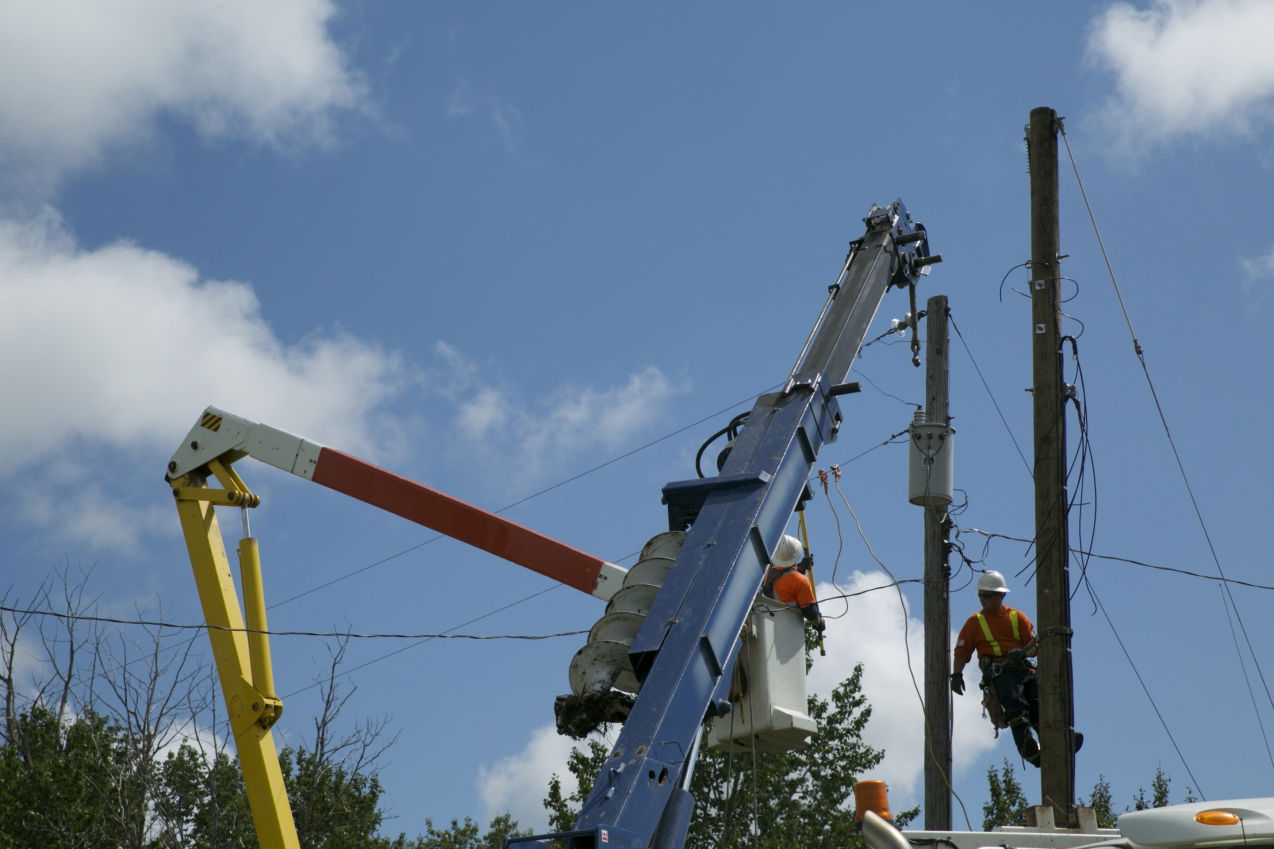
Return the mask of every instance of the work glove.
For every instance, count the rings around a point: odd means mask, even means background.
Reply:
[[[963,695],[965,690],[965,682],[962,673],[957,672],[950,675],[951,685],[951,691],[957,695]]]
[[[1016,648],[1009,650],[1006,654],[1006,658],[1008,662],[1018,664],[1023,663],[1026,657],[1026,652],[1024,648]]]
[[[821,635],[825,632],[826,628],[825,621],[820,617],[813,625],[814,629]]]
[[[813,566],[813,559],[812,554],[806,554],[802,560],[797,565],[798,571],[802,574],[807,574]]]

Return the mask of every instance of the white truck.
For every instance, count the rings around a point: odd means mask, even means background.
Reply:
[[[1115,828],[1098,828],[1090,810],[1080,809],[1080,829],[1051,827],[1052,807],[1033,808],[1040,825],[1032,827],[1002,827],[990,832],[902,831],[874,811],[864,811],[862,824],[864,839],[870,849],[1081,849],[1211,849],[1215,847],[1274,847],[1274,798],[1252,798],[1212,802],[1195,802],[1129,812],[1119,815]]]

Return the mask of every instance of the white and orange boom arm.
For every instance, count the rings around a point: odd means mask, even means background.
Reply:
[[[606,601],[620,588],[626,569],[548,537],[502,517],[334,449],[310,441],[278,429],[210,407],[206,409],[168,465],[170,482],[217,459],[228,465],[247,455],[392,513],[544,575]]]

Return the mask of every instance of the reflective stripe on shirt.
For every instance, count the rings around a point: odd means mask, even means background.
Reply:
[[[993,635],[988,622],[983,613],[979,612],[976,616],[984,637],[991,647],[994,656],[1003,656],[1003,651],[1000,645]],[[1010,621],[1014,640],[1020,644],[1022,642],[1020,634],[1018,611],[1014,609],[1010,611]]]

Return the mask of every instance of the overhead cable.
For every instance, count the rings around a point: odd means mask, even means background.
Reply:
[[[1238,640],[1237,632],[1234,626],[1234,618],[1231,614],[1230,607],[1225,599],[1223,590],[1218,586],[1218,591],[1222,592],[1222,600],[1235,649],[1254,711],[1259,729],[1272,767],[1274,767],[1274,751],[1271,751],[1270,742],[1266,732],[1259,708]]]
[[[1193,783],[1193,789],[1199,793],[1202,801],[1206,801],[1206,796],[1200,786],[1156,703],[1137,666],[1128,651],[1113,622],[1101,601],[1099,593],[1093,592],[1093,599],[1109,626],[1115,638],[1144,692],[1172,745]]]
[[[350,668],[337,673],[333,678],[348,677],[357,671],[438,638],[437,636],[427,636]],[[442,634],[451,634],[457,630],[531,600],[555,589],[563,585],[556,584],[542,590],[502,606],[496,609],[472,618],[447,630]],[[317,681],[286,694],[283,698],[289,698],[319,686],[321,682]]]
[[[534,635],[485,635],[442,633],[408,634],[404,633],[361,633],[350,631],[324,631],[266,630],[247,628],[236,628],[207,624],[176,623],[157,620],[135,620],[80,614],[74,614],[48,610],[16,608],[0,605],[0,611],[23,615],[47,616],[65,620],[98,622],[123,625],[152,627],[176,630],[198,630],[267,635],[276,637],[291,636],[362,639],[399,639],[422,640],[440,639],[487,640],[522,640],[533,641],[586,634],[588,630],[582,630]]]
[[[967,354],[1003,425],[1010,439],[1023,462],[1029,476],[1033,479],[1033,471],[1014,435],[994,395],[958,326],[955,321],[953,313],[948,313],[950,322]]]
[[[1070,553],[1084,556],[1124,563],[1156,570],[1170,572],[1220,583],[1236,585],[1265,590],[1274,590],[1274,585],[1268,585],[1215,575],[1149,563],[1134,559],[1072,548]],[[980,535],[989,539],[1001,539],[1029,544],[1034,544],[1033,539],[992,532],[977,528],[962,528],[961,531]]]

